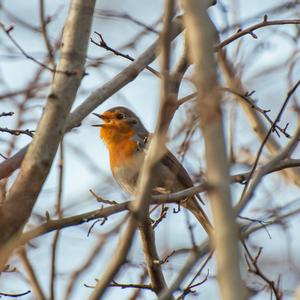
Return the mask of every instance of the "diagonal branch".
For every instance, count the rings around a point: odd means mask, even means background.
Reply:
[[[66,21],[62,43],[59,69],[64,71],[56,74],[55,75],[50,94],[49,94],[44,112],[39,123],[37,131],[23,161],[21,170],[8,195],[6,200],[1,208],[0,215],[0,248],[21,230],[29,217],[45,180],[48,174],[59,143],[63,135],[67,117],[76,96],[77,91],[84,73],[84,67],[87,49],[89,35],[92,19],[95,1],[73,0],[71,3],[68,17]],[[0,255],[1,259],[0,266],[4,263],[6,257]],[[70,76],[65,73],[77,74]]]
[[[44,294],[38,279],[36,273],[33,268],[27,256],[26,250],[23,246],[18,252],[19,257],[21,264],[22,262],[23,267],[25,270],[28,277],[28,279],[32,287],[34,296],[35,296],[35,299],[40,300],[45,300],[46,298]]]
[[[138,224],[141,224],[147,217],[149,213],[149,202],[148,200],[151,196],[153,185],[153,180],[157,164],[161,158],[162,152],[161,150],[166,138],[166,131],[167,125],[164,121],[164,112],[163,108],[168,95],[162,95],[161,107],[160,110],[159,118],[154,136],[151,140],[147,154],[145,158],[143,166],[140,173],[137,186],[135,199],[131,208],[133,212],[129,220],[125,234],[121,238],[116,250],[114,259],[109,265],[103,276],[98,282],[93,292],[89,298],[89,300],[95,300],[102,297],[107,288],[108,285],[118,273],[120,268],[124,262],[131,245],[132,240]],[[178,24],[172,22],[172,27],[175,26],[172,31],[172,34],[167,37],[170,41],[174,38],[173,34],[177,32]]]
[[[65,131],[67,132],[76,127],[80,126],[83,119],[88,116],[91,112],[119,90],[132,81],[155,59],[158,54],[157,47],[160,39],[158,39],[148,48],[133,62],[127,67],[106,83],[95,90],[85,99],[83,103],[76,108],[68,117]],[[7,177],[15,170],[19,168],[29,145],[23,148],[13,156],[5,161],[6,162],[0,164],[0,179]],[[171,39],[175,39],[182,31],[182,23],[180,17],[176,17],[172,23],[172,30]]]
[[[265,15],[262,21],[247,28],[238,30],[237,32],[228,38],[216,45],[214,49],[217,51],[226,46],[232,42],[244,36],[249,34],[250,35],[255,39],[257,39],[257,37],[254,33],[255,30],[265,27],[270,26],[287,25],[291,24],[298,25],[300,24],[300,19],[280,20],[275,20],[269,21],[267,17],[267,15]]]
[[[218,52],[218,59],[223,73],[226,81],[231,90],[235,90],[238,94],[245,95],[246,91],[242,83],[239,78],[235,75],[235,71],[231,62],[227,58],[226,53],[223,49]],[[263,141],[268,133],[268,129],[265,124],[260,114],[250,106],[245,101],[239,101],[240,105],[245,112],[252,126],[255,133],[260,140]],[[273,136],[270,136],[267,141],[265,146],[271,154],[276,155],[281,149],[280,145]],[[294,168],[288,171],[293,179],[295,184],[300,185],[300,172],[298,168]],[[240,100],[240,96],[236,99]]]

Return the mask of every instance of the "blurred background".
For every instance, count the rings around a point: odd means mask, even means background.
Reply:
[[[41,30],[40,0],[1,0],[0,5],[0,22],[7,28],[14,26],[9,35],[14,38],[15,44],[1,28],[0,33],[0,112],[14,112],[14,116],[0,117],[0,128],[35,130],[43,110],[53,74],[28,57],[50,65],[47,44]],[[255,32],[257,39],[248,34],[225,47],[229,58],[235,67],[236,75],[243,83],[248,92],[256,91],[252,96],[260,108],[271,111],[267,114],[274,120],[288,92],[299,78],[299,25],[281,25],[261,28]],[[90,189],[103,198],[120,202],[130,199],[120,189],[111,176],[108,154],[96,128],[90,127],[99,121],[92,115],[84,120],[80,126],[65,135],[62,148],[64,159],[63,167],[62,210],[63,216],[70,216],[100,208],[102,204],[97,202]],[[156,40],[162,27],[163,1],[113,0],[97,1],[91,37],[98,41],[97,31],[109,46],[135,58]],[[254,257],[260,247],[264,247],[258,263],[271,280],[280,282],[279,287],[285,299],[293,299],[294,291],[300,280],[300,244],[297,233],[300,223],[296,213],[279,224],[252,234],[248,242]],[[125,214],[121,213],[109,217],[101,226],[101,220],[90,229],[94,221],[62,230],[57,244],[55,284],[55,299],[63,299],[71,274],[84,263],[104,235],[121,221]],[[235,33],[238,29],[262,22],[264,14],[271,20],[299,19],[299,1],[267,0],[263,1],[223,0],[208,10],[219,32],[221,41]],[[198,244],[206,237],[204,231],[196,225],[196,220],[183,210],[175,215],[170,208],[167,218],[155,229],[159,254],[162,259],[178,250],[162,266],[168,282],[172,282],[185,262],[192,244],[187,228],[189,221],[194,225],[193,230]],[[257,138],[243,111],[229,92],[224,97],[224,120],[232,175],[250,170],[261,142]],[[199,183],[205,176],[204,146],[201,134],[190,122],[193,114],[192,103],[187,102],[176,113],[169,132],[169,147],[185,166],[195,183]],[[114,106],[121,105],[134,110],[150,132],[154,130],[159,106],[159,79],[145,69],[138,77],[97,108],[94,112],[101,113]],[[297,211],[300,206],[299,188],[288,177],[275,173],[264,178],[249,205],[242,216],[268,222],[267,216],[286,211]],[[73,108],[77,107],[89,94],[109,80],[131,62],[90,42],[87,61],[87,74],[83,80]],[[49,175],[25,230],[33,228],[46,220],[46,211],[52,219],[57,217],[56,206],[59,187],[61,155],[58,153]],[[27,254],[46,296],[50,295],[52,245],[55,233],[51,232],[31,241],[27,248]],[[105,245],[95,258],[91,267],[81,274],[70,299],[86,299],[92,290],[84,285],[94,286],[96,278],[100,278],[108,262],[113,256],[119,234],[112,234],[107,238]],[[69,0],[45,0],[44,11],[49,40],[55,63],[60,58],[58,49],[63,26],[68,10]],[[148,281],[145,275],[145,264],[138,234],[129,255],[126,267],[122,269],[116,281],[122,283]],[[16,255],[10,262],[10,270],[0,275],[0,292],[20,293],[30,289],[23,266]],[[211,259],[197,279],[197,283],[208,276],[206,281],[185,298],[219,299],[215,273],[215,262]],[[16,136],[0,131],[0,163],[30,142],[31,136],[24,134]],[[249,272],[241,251],[241,258],[244,262],[242,273],[245,281],[253,293],[253,299],[270,299],[270,291],[262,280]],[[295,92],[279,123],[283,128],[288,124],[287,132],[292,135],[295,129],[299,104],[299,92]],[[129,299],[133,296],[134,290],[111,287],[104,299]],[[187,72],[180,89],[180,98],[195,91],[189,79],[192,73],[191,67]],[[175,64],[183,49],[183,37],[179,36],[173,43],[172,63]],[[16,178],[17,170],[12,176],[0,182],[2,198]],[[235,204],[239,199],[244,185],[236,183],[232,185],[232,199]],[[155,293],[144,290],[135,299],[156,299]],[[282,133],[279,137],[273,136],[283,146],[289,141]],[[195,265],[194,273],[183,282],[182,289],[186,286],[199,268]],[[271,155],[265,150],[260,162],[265,162]],[[159,71],[159,59],[150,66]],[[210,215],[209,204],[207,200],[205,209]],[[299,158],[297,148],[292,157]],[[22,299],[33,299],[32,293]],[[226,86],[220,71],[220,81]],[[183,13],[178,3],[178,14]],[[159,217],[154,211],[153,217]]]

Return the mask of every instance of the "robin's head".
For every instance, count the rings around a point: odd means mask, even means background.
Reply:
[[[124,107],[115,107],[108,110],[102,114],[98,114],[94,113],[93,114],[101,119],[105,123],[94,125],[92,125],[96,127],[100,127],[100,135],[106,144],[113,142],[117,142],[123,139],[129,138],[140,132],[145,132],[146,130],[137,115],[130,110]]]

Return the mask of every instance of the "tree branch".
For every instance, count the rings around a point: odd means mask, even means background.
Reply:
[[[95,1],[73,0],[71,3],[68,17],[65,26],[61,50],[61,56],[59,67],[63,72],[55,74],[54,79],[44,112],[39,123],[37,131],[32,143],[29,148],[24,159],[21,170],[8,195],[6,200],[1,208],[0,215],[0,247],[3,247],[5,243],[18,233],[29,217],[43,184],[46,179],[59,143],[63,135],[67,116],[75,99],[76,93],[84,73],[84,66]],[[1,259],[0,266],[4,264],[5,258],[0,254]],[[69,73],[76,74],[71,76],[66,75],[65,71]]]
[[[217,36],[217,32],[205,9],[205,1],[189,0],[183,1],[185,13],[184,20],[190,52],[190,59],[194,63],[195,69],[194,81],[198,91],[198,107],[195,108],[199,111],[200,121],[200,125],[205,142],[205,152],[207,167],[207,179],[209,184],[212,188],[208,191],[211,203],[215,228],[213,236],[216,252],[218,275],[218,280],[220,287],[222,298],[228,300],[238,300],[242,299],[246,296],[240,274],[239,259],[237,228],[233,210],[231,206],[229,167],[226,151],[226,147],[225,143],[219,87],[217,85],[216,63],[214,59],[214,46]]]
[[[157,50],[157,46],[159,42],[158,38],[154,43],[141,54],[137,59],[108,82],[98,88],[89,95],[68,117],[65,130],[67,132],[81,125],[81,121],[106,100],[126,85],[135,79],[142,70],[155,59],[158,54]],[[23,148],[13,156],[7,159],[5,162],[0,164],[0,179],[7,177],[15,170],[20,167],[22,161],[27,150],[28,146]],[[181,17],[176,17],[172,23],[172,29],[173,29],[171,37],[173,39],[177,37],[182,31]]]

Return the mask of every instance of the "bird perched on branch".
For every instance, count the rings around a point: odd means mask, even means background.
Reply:
[[[145,157],[150,134],[146,129],[137,115],[130,110],[124,107],[114,107],[100,115],[95,113],[93,114],[102,120],[104,124],[92,125],[100,128],[100,136],[106,145],[110,156],[110,165],[114,178],[123,189],[130,194],[134,194],[138,177]],[[172,192],[176,192],[193,186],[192,180],[185,169],[171,152],[167,148],[165,153],[159,162],[158,167],[158,171],[155,175],[155,191],[162,189]],[[181,205],[193,213],[208,234],[212,233],[212,226],[208,218],[203,210],[197,200],[197,196],[191,196],[186,199],[181,201]]]

